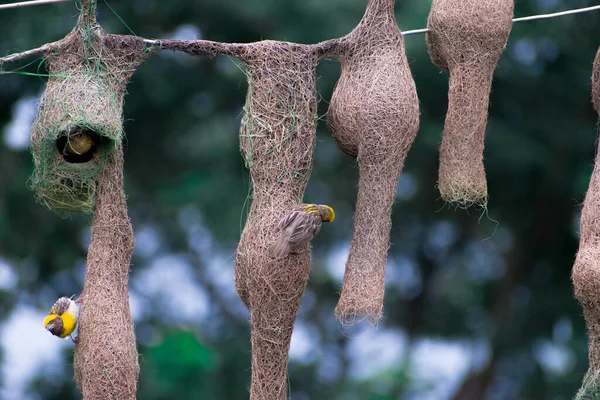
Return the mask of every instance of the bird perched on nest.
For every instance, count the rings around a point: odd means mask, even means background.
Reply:
[[[48,316],[44,319],[43,324],[44,328],[54,335],[63,338],[70,336],[73,341],[77,341],[71,336],[77,325],[79,314],[79,306],[77,303],[81,303],[81,295],[75,302],[73,299],[74,295],[69,298],[67,297],[62,297],[57,300],[50,310]]]
[[[269,249],[270,255],[275,258],[284,258],[294,250],[310,242],[320,231],[323,222],[332,222],[336,216],[333,209],[327,205],[305,204],[300,206],[284,217],[280,221],[278,227],[281,233],[279,238],[273,243]]]

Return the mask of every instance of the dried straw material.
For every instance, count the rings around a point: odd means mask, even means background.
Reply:
[[[313,153],[315,142],[317,100],[315,86],[315,71],[319,53],[313,46],[271,41],[263,41],[246,46],[238,56],[245,61],[249,88],[240,131],[240,148],[252,179],[253,193],[251,209],[238,246],[235,269],[235,281],[238,294],[251,312],[252,378],[250,400],[267,400],[286,399],[288,353],[293,327],[307,283],[311,260],[309,244],[296,249],[297,254],[281,259],[271,258],[269,248],[278,237],[277,226],[282,217],[301,204],[304,191],[311,172]]]
[[[582,386],[575,397],[575,400],[598,400],[600,397],[600,379],[598,370],[593,371],[590,369],[586,374],[583,380]]]
[[[40,201],[58,213],[81,212],[89,213],[93,211],[97,180],[103,170],[108,157],[123,138],[122,119],[122,106],[127,82],[136,68],[148,54],[142,39],[138,37],[106,35],[96,23],[93,15],[84,11],[74,29],[62,40],[46,49],[45,56],[50,76],[31,132],[31,144],[35,168],[31,180],[31,185]],[[75,154],[72,158],[67,150],[75,135],[83,131],[95,142],[88,154]]]
[[[381,317],[384,297],[384,278],[391,226],[391,214],[398,180],[407,154],[419,129],[419,105],[415,86],[405,53],[404,42],[394,16],[394,0],[371,0],[359,25],[349,34],[341,39],[337,52],[341,54],[342,72],[332,97],[327,117],[328,124],[339,147],[348,154],[357,158],[360,173],[358,195],[354,220],[354,231],[345,273],[341,296],[335,311],[343,322],[353,322],[357,316],[363,316],[376,323]]]
[[[483,162],[484,139],[493,72],[507,42],[511,30],[514,4],[512,0],[433,0],[428,22],[427,44],[430,56],[434,64],[450,74],[448,108],[440,150],[439,189],[443,199],[462,207],[468,207],[472,205],[485,206],[487,202],[487,185]]]
[[[237,57],[246,62],[246,73],[249,87],[240,130],[240,150],[251,175],[253,191],[250,213],[242,234],[237,251],[235,270],[235,284],[238,295],[251,312],[252,367],[251,400],[286,399],[288,353],[293,327],[306,286],[310,267],[310,245],[305,245],[295,250],[293,254],[281,259],[273,259],[268,251],[279,235],[277,225],[282,218],[301,204],[305,188],[311,172],[316,130],[317,106],[315,69],[318,61],[336,48],[339,40],[332,40],[313,45],[305,45],[274,41],[263,41],[249,44],[223,43],[204,40],[187,41],[175,40],[153,40],[148,42],[157,48],[181,51],[194,55],[210,56],[225,55]]]
[[[572,277],[574,288],[575,296],[582,305],[588,331],[589,341],[589,368],[577,398],[582,399],[595,399],[600,398],[600,391],[598,377],[600,370],[600,304],[598,300],[600,293],[600,152],[597,151],[594,167],[583,206],[580,222],[580,244],[572,272]],[[592,99],[594,107],[600,116],[600,48],[595,56],[592,78]]]
[[[74,360],[75,380],[85,400],[136,400],[137,381],[139,373],[138,355],[129,305],[128,280],[130,262],[135,242],[131,224],[127,214],[127,209],[123,187],[123,161],[122,146],[118,144],[107,160],[106,166],[100,179],[92,228],[92,237],[88,252],[88,258],[79,324],[78,342],[75,351]]]

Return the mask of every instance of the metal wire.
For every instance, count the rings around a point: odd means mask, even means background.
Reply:
[[[71,0],[35,0],[33,1],[29,1],[13,3],[4,4],[0,4],[0,10],[7,9],[22,7],[38,5],[46,4],[51,3],[55,3],[69,1]]]
[[[533,16],[521,17],[513,19],[513,22],[521,22],[542,19],[546,19],[569,15],[593,11],[600,10],[600,5],[563,11],[554,13],[534,15]],[[33,1],[18,2],[16,3],[0,4],[0,10],[22,7],[47,4],[52,3],[56,3],[68,1],[73,1],[71,0],[31,0]],[[429,30],[426,28],[420,29],[410,30],[402,32],[403,36],[427,33]]]
[[[524,17],[517,18],[513,19],[513,23],[518,22],[528,21],[542,19],[546,19],[569,15],[587,12],[598,10],[600,10],[600,5],[595,5],[597,6],[592,6],[583,8],[575,9],[559,12],[547,14],[543,14]],[[402,32],[403,36],[410,35],[421,34],[425,33],[429,31],[429,29],[425,28],[423,29],[419,29]]]

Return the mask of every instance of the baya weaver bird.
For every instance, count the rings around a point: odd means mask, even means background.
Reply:
[[[326,205],[306,204],[300,206],[281,219],[278,226],[280,233],[280,237],[273,243],[269,249],[270,255],[275,258],[284,258],[294,250],[310,242],[319,232],[323,222],[332,222],[336,216],[333,209]]]
[[[57,145],[58,149],[64,158],[62,160],[72,163],[81,163],[93,160],[97,163],[99,162],[99,158],[97,150],[97,145],[94,139],[93,132],[77,127],[65,135],[61,135],[57,140]]]
[[[66,153],[80,155],[84,154],[91,150],[94,144],[92,137],[84,131],[81,131],[69,136],[67,144],[65,150]]]
[[[77,325],[79,314],[79,306],[77,303],[81,302],[81,296],[75,302],[73,299],[74,295],[69,298],[67,297],[62,297],[57,300],[52,307],[43,322],[44,328],[54,335],[64,339],[69,335],[75,343],[77,341],[71,336]]]

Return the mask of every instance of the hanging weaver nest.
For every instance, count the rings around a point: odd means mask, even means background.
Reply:
[[[318,60],[330,52],[338,40],[333,40],[313,45],[305,45],[274,41],[264,41],[248,44],[231,44],[200,40],[193,41],[161,40],[155,43],[163,49],[178,50],[194,55],[225,55],[237,57],[245,62],[248,85],[247,97],[239,134],[241,152],[252,179],[252,202],[249,215],[238,246],[235,267],[235,282],[237,293],[251,313],[252,370],[251,400],[286,399],[288,354],[293,328],[308,279],[310,267],[310,245],[304,245],[283,259],[272,258],[269,250],[280,234],[277,227],[282,218],[302,204],[305,188],[311,173],[316,131],[317,107],[315,70]]]
[[[488,112],[489,97],[494,69],[507,42],[511,30],[514,4],[512,0],[433,0],[428,22],[427,44],[430,56],[434,64],[450,74],[448,108],[440,150],[439,189],[443,199],[463,207],[472,205],[485,206],[487,202],[487,185],[483,161],[484,138]]]
[[[32,131],[32,149],[35,167],[31,181],[40,201],[60,213],[94,211],[93,223],[79,323],[79,332],[74,361],[75,379],[85,400],[132,400],[136,398],[137,380],[139,373],[138,357],[129,306],[128,283],[129,264],[135,241],[128,216],[123,188],[122,107],[126,83],[136,68],[150,53],[146,50],[142,39],[137,37],[106,35],[95,20],[95,2],[81,0],[81,14],[75,28],[63,40],[43,46],[50,76]]]
[[[106,167],[100,179],[92,228],[92,238],[88,252],[88,259],[83,296],[83,302],[79,318],[79,331],[78,342],[75,348],[75,380],[85,400],[103,400],[108,399],[131,400],[136,399],[137,381],[139,371],[138,356],[129,305],[128,281],[129,277],[129,264],[135,243],[132,229],[129,220],[123,187],[123,151],[119,143],[107,159]]]
[[[598,293],[600,293],[600,152],[597,152],[594,167],[583,206],[580,222],[580,243],[572,273],[575,296],[582,305],[588,331],[589,343],[589,368],[577,398],[582,399],[595,399],[600,397],[598,375],[600,371],[600,306],[598,302]],[[600,48],[595,57],[592,78],[592,99],[595,110],[600,114]]]
[[[339,147],[348,154],[357,158],[360,176],[354,223],[354,231],[345,272],[341,296],[335,311],[343,322],[353,322],[357,316],[364,316],[374,323],[378,321],[382,314],[384,294],[384,278],[391,226],[391,215],[397,184],[406,156],[419,128],[419,105],[415,86],[405,53],[404,42],[394,16],[394,0],[371,0],[359,25],[348,35],[341,39],[339,50],[342,62],[342,72],[332,97],[327,118],[328,125]]]
[[[297,249],[296,253],[283,259],[272,259],[269,254],[269,247],[278,238],[277,226],[281,218],[302,203],[303,194],[311,172],[315,139],[317,103],[315,85],[315,70],[318,58],[317,51],[312,46],[270,41],[264,41],[246,46],[238,56],[247,64],[248,92],[240,132],[240,147],[245,163],[251,174],[253,192],[251,209],[237,251],[235,270],[235,281],[238,294],[251,312],[252,369],[251,400],[286,399],[288,353],[293,327],[307,283],[311,261],[309,244]]]
[[[123,160],[122,147],[119,143],[107,159],[106,167],[99,181],[96,205],[92,225],[92,237],[88,252],[88,259],[79,324],[79,333],[74,358],[75,380],[85,400],[104,400],[109,399],[136,400],[137,381],[139,373],[138,356],[129,305],[128,282],[129,266],[135,243],[131,224],[128,217],[123,184]]]
[[[122,119],[123,98],[126,90],[126,83],[136,68],[148,54],[140,37],[105,35],[101,27],[95,23],[95,19],[84,12],[75,28],[65,38],[49,48],[45,55],[50,76],[31,132],[31,141],[34,164],[34,170],[30,183],[40,202],[59,213],[80,212],[89,213],[93,211],[97,180],[104,168],[107,159],[123,138]]]

